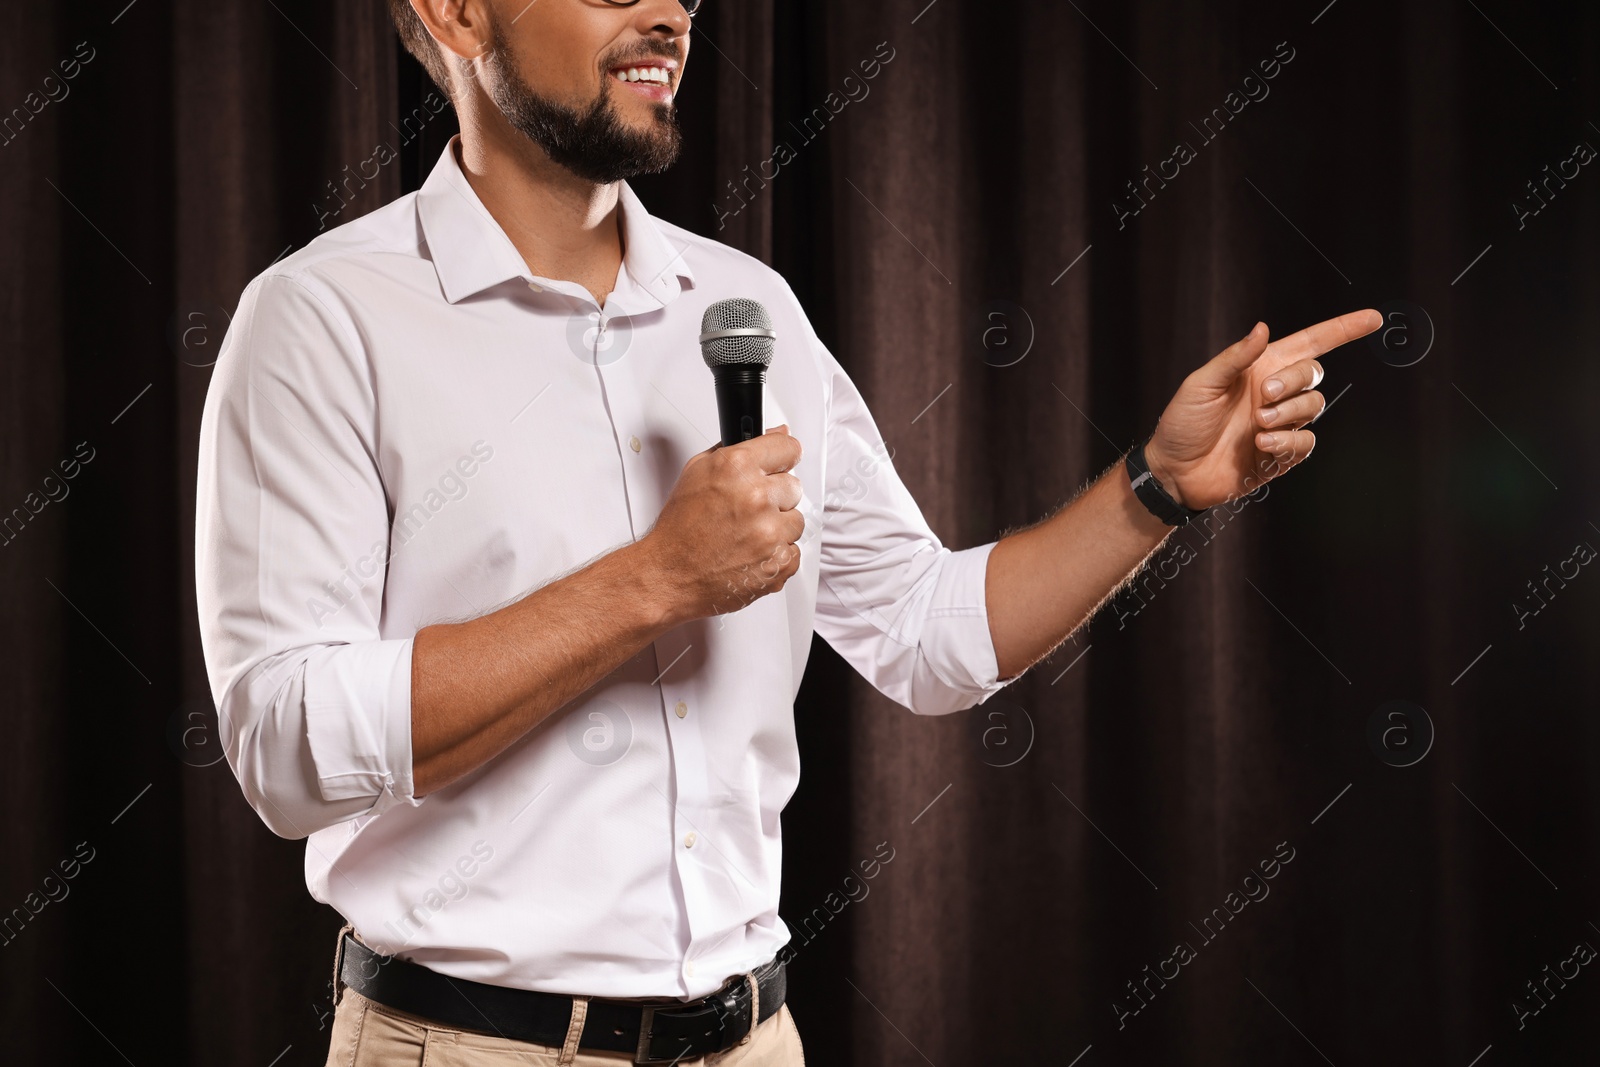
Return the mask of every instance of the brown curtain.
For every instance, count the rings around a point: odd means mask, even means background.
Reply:
[[[1147,433],[1182,376],[1263,318],[1279,335],[1346,310],[1407,300],[1432,322],[1426,358],[1419,314],[1402,319],[1414,347],[1353,345],[1328,356],[1318,455],[1261,499],[1175,538],[1158,565],[1030,674],[972,713],[919,720],[871,689],[819,641],[797,706],[804,779],[787,812],[783,915],[797,935],[790,998],[811,1062],[861,1064],[1583,1062],[1596,990],[1575,945],[1598,945],[1595,657],[1600,580],[1572,567],[1580,543],[1600,547],[1595,432],[1600,177],[1565,161],[1600,141],[1594,8],[1410,0],[1398,5],[1012,3],[710,0],[681,102],[689,146],[679,167],[636,185],[658,214],[751,252],[782,271],[870,403],[900,474],[947,545],[973,546],[1046,516]],[[430,86],[396,45],[379,0],[8,5],[0,19],[0,130],[4,368],[0,509],[9,743],[0,755],[0,1016],[11,1061],[318,1065],[326,1052],[334,914],[305,893],[302,843],[274,838],[246,806],[219,750],[197,635],[192,578],[195,441],[210,365],[243,285],[284,252],[418,185],[454,128],[449,112],[419,121]],[[345,182],[382,142],[400,155],[371,181]]]

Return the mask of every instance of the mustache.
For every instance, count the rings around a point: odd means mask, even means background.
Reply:
[[[604,69],[609,70],[632,64],[645,59],[662,58],[676,61],[681,69],[683,61],[682,50],[669,42],[658,40],[648,40],[642,43],[642,51],[638,49],[621,49],[606,58]]]

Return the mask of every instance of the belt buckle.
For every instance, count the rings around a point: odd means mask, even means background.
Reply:
[[[704,997],[698,1002],[671,1008],[659,1008],[648,1006],[642,1009],[639,1037],[634,1060],[635,1065],[675,1065],[689,1050],[689,1041],[671,1058],[650,1055],[653,1025],[657,1014],[668,1018],[690,1016],[709,1007],[716,1015],[719,1035],[727,1034],[729,1017],[738,1012],[737,987],[731,983]],[[704,1055],[714,1051],[724,1051],[724,1048],[702,1050],[698,1055]],[[755,1024],[752,1017],[751,1028]]]
[[[652,1034],[652,1028],[656,1011],[655,1007],[645,1007],[643,1011],[641,1020],[638,1043],[636,1048],[634,1061],[635,1065],[660,1064],[672,1064],[674,1060],[655,1058],[650,1057],[650,1041]]]

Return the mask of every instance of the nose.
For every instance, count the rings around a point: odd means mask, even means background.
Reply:
[[[691,23],[690,16],[680,0],[644,0],[636,7],[637,27],[642,34],[668,37],[674,39],[686,36],[689,32]]]

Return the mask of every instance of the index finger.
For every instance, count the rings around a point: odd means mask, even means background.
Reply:
[[[769,429],[763,434],[740,443],[740,446],[752,451],[762,471],[768,474],[787,472],[797,465],[801,457],[802,449],[799,440],[788,433],[786,424],[782,428]]]
[[[1370,308],[1345,314],[1317,324],[1274,342],[1271,346],[1275,363],[1280,367],[1320,356],[1349,342],[1365,336],[1380,328],[1383,323],[1382,315],[1375,309]]]

